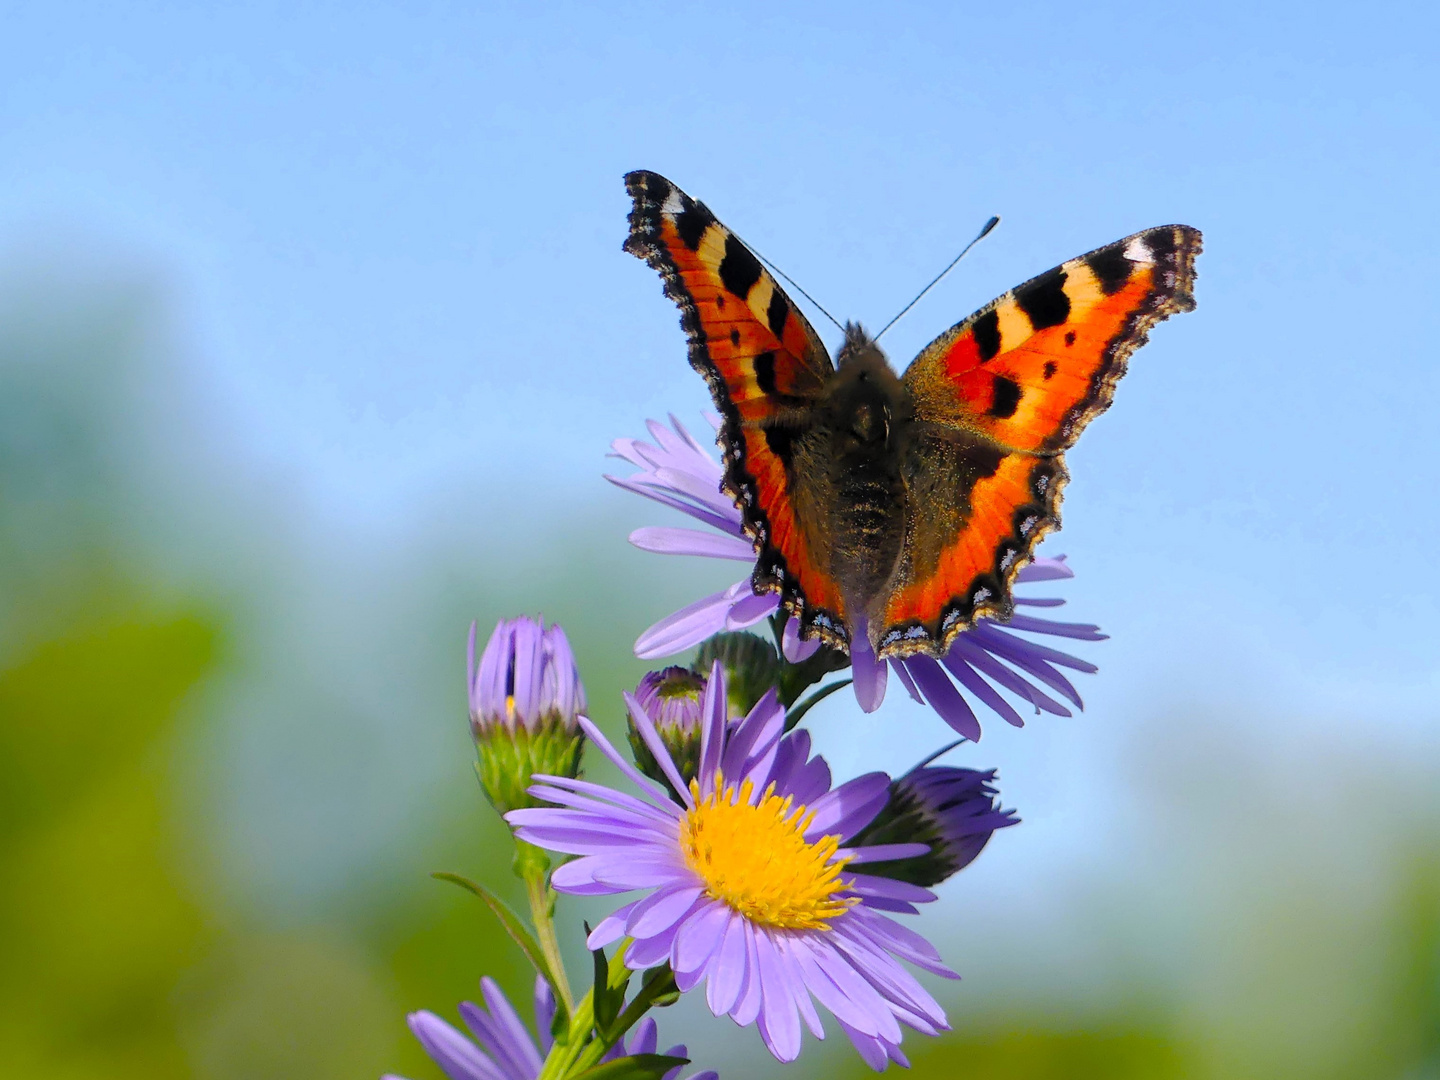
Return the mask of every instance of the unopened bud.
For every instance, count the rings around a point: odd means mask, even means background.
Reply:
[[[575,778],[579,775],[584,738],[576,719],[586,711],[585,694],[569,643],[561,627],[524,617],[499,622],[476,666],[475,656],[476,628],[471,624],[467,663],[471,731],[480,757],[476,768],[487,797],[499,812],[542,804],[526,793],[535,773]]]
[[[885,862],[865,863],[865,873],[929,887],[946,880],[976,858],[995,830],[1019,823],[1012,810],[1000,810],[993,783],[996,773],[946,766],[921,766],[892,782],[888,804],[851,842],[853,847],[893,844],[920,843],[931,846],[928,854]]]

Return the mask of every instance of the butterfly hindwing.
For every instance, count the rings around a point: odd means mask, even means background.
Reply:
[[[692,366],[704,376],[723,420],[720,435],[725,457],[725,488],[742,512],[745,530],[757,545],[757,562],[753,580],[757,592],[780,592],[787,607],[805,623],[843,627],[845,611],[829,571],[828,533],[818,513],[825,501],[807,486],[808,476],[794,469],[794,450],[805,445],[812,410],[834,368],[813,328],[753,253],[706,208],[658,174],[637,170],[624,178],[633,202],[626,250],[644,259],[662,275],[666,293],[679,306]]]
[[[1109,405],[1130,354],[1144,342],[1151,327],[1171,314],[1193,309],[1194,259],[1201,247],[1200,232],[1184,225],[1149,229],[1067,262],[1003,295],[928,345],[903,375],[917,424],[904,467],[909,488],[906,553],[885,603],[881,649],[889,656],[923,651],[942,656],[958,633],[986,614],[1005,618],[1012,612],[1011,584],[1041,538],[1059,525],[1060,494],[1067,477],[1061,453],[1073,445],[1084,426]]]

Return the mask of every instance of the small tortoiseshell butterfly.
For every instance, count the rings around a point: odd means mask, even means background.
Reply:
[[[633,203],[626,249],[661,272],[666,294],[680,307],[691,363],[707,380],[722,421],[726,492],[735,499],[758,556],[752,580],[756,593],[779,592],[788,611],[800,620],[802,634],[847,652],[854,634],[864,634],[878,656],[944,655],[956,636],[983,615],[1006,619],[1012,612],[1011,584],[1041,538],[1060,524],[1059,507],[1067,474],[1062,456],[1090,420],[1108,407],[1130,356],[1157,322],[1193,307],[1194,259],[1202,247],[1199,230],[1179,224],[1148,229],[1062,264],[1004,294],[934,340],[898,378],[879,348],[858,325],[849,324],[835,365],[811,325],[750,250],[700,203],[654,172],[636,171],[624,178]]]

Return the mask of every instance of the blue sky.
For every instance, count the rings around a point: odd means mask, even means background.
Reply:
[[[1139,608],[1180,585],[1141,581],[1169,566],[1200,593],[1229,592],[1215,607],[1265,611],[1340,663],[1353,650],[1434,656],[1434,591],[1408,561],[1438,521],[1431,478],[1437,374],[1429,240],[1437,230],[1435,14],[1427,5],[1261,5],[731,5],[721,9],[651,5],[152,5],[12,7],[0,75],[0,233],[9,266],[74,257],[144,265],[175,296],[175,334],[196,374],[195,410],[223,436],[285,475],[315,512],[389,528],[443,502],[542,490],[556,507],[616,498],[594,479],[607,440],[666,410],[693,417],[705,399],[651,271],[620,253],[626,205],[619,176],[635,166],[661,170],[700,198],[839,315],[881,324],[994,212],[1004,225],[886,338],[897,363],[992,295],[1062,259],[1147,225],[1184,220],[1205,230],[1196,313],[1164,325],[1137,359],[1114,408],[1074,451],[1063,547],[1082,560],[1091,595]]]

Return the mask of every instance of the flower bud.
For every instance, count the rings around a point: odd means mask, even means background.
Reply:
[[[559,625],[544,626],[543,621],[523,617],[499,621],[476,667],[475,657],[476,629],[472,623],[466,656],[471,730],[480,757],[476,768],[487,797],[499,813],[540,804],[526,793],[534,773],[572,777],[579,776],[584,738],[575,719],[586,711],[585,694],[568,640]]]
[[[731,717],[745,716],[767,691],[779,685],[782,670],[781,661],[771,643],[753,634],[744,632],[722,632],[706,640],[699,649],[694,666],[697,671],[709,672],[717,659],[725,670],[728,693],[728,709]]]
[[[633,697],[653,723],[660,738],[686,784],[698,774],[702,725],[702,704],[707,684],[706,678],[684,667],[672,666],[661,671],[648,673],[641,680]],[[669,787],[669,782],[636,727],[632,716],[627,724],[627,734],[637,768],[646,775]]]
[[[928,854],[886,862],[865,863],[865,873],[929,887],[944,881],[974,860],[997,829],[1020,823],[1013,810],[1000,810],[994,786],[995,770],[981,772],[959,767],[921,765],[891,783],[888,805],[850,843],[855,847],[888,844],[919,843],[931,845]]]

